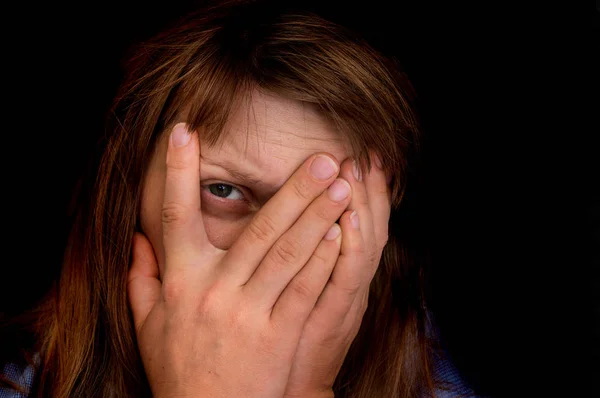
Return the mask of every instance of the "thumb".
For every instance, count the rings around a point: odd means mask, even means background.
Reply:
[[[161,287],[161,283],[159,279],[159,270],[152,246],[148,239],[143,234],[136,232],[133,237],[132,250],[132,262],[128,273],[127,290],[129,303],[132,311],[136,332],[139,332],[151,310],[160,297]]]

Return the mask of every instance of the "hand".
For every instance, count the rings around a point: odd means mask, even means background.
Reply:
[[[342,164],[341,176],[351,184],[353,194],[349,209],[356,212],[353,218],[351,211],[345,213],[340,220],[342,235],[341,252],[329,281],[306,322],[293,363],[285,394],[286,397],[310,398],[325,397],[333,397],[332,387],[350,346],[358,332],[367,304],[370,283],[377,269],[388,235],[388,223],[391,209],[390,196],[384,171],[375,163],[369,173],[363,176],[357,169],[354,173],[353,161],[349,159]]]
[[[344,212],[350,201],[350,185],[345,181],[337,178],[339,167],[332,157],[323,154],[310,157],[256,215],[234,244],[226,251],[215,248],[208,240],[203,224],[200,204],[199,143],[197,134],[186,132],[184,123],[174,127],[169,141],[162,220],[165,269],[161,283],[151,243],[141,234],[135,234],[133,245],[133,258],[128,278],[128,296],[133,315],[140,353],[153,394],[157,397],[283,397],[304,324],[327,283],[339,254],[341,242],[340,228],[335,222]],[[333,161],[329,174],[323,166]],[[316,176],[310,173],[316,167]]]

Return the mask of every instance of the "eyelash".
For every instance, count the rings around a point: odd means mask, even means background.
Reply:
[[[241,189],[231,184],[224,183],[220,182],[215,183],[207,184],[203,186],[203,187],[211,197],[215,199],[215,200],[232,202],[247,201],[246,197]],[[218,187],[218,186],[231,188],[231,192],[227,196],[236,191],[240,197],[235,199],[229,199],[226,197],[219,196],[211,191],[211,187]]]

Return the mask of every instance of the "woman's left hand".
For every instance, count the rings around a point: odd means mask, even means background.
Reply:
[[[353,195],[348,209],[339,220],[342,231],[342,243],[338,260],[327,284],[305,324],[294,359],[285,394],[287,398],[300,398],[333,397],[333,385],[350,346],[358,332],[367,306],[370,283],[377,269],[383,250],[388,238],[388,224],[391,210],[390,197],[386,176],[380,166],[379,159],[374,161],[370,173],[363,175],[355,168],[351,158],[342,163],[340,175],[351,184]]]

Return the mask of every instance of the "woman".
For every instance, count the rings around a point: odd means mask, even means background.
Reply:
[[[418,146],[418,126],[408,99],[409,83],[387,60],[342,28],[309,14],[283,12],[276,7],[264,8],[258,3],[232,2],[200,11],[142,46],[129,62],[128,73],[113,107],[108,136],[92,190],[80,192],[77,211],[59,280],[35,313],[35,321],[21,326],[20,333],[31,330],[32,342],[21,347],[29,354],[30,395],[59,397],[104,396],[131,397],[143,396],[350,397],[430,396],[451,388],[436,370],[437,351],[426,312],[422,270],[406,242],[407,231],[396,224],[402,215],[402,196],[408,184],[408,166]],[[4,387],[17,387],[13,376],[19,369],[17,359],[6,358]]]

